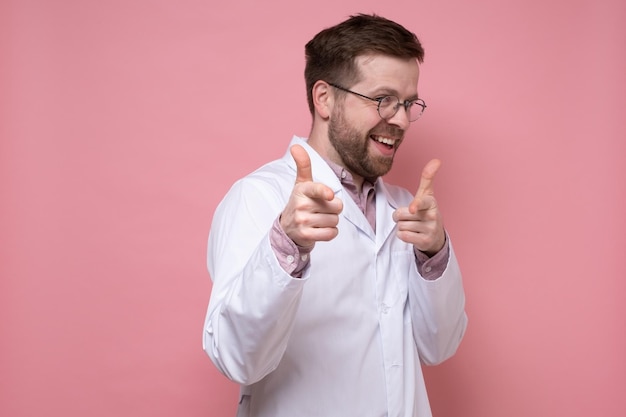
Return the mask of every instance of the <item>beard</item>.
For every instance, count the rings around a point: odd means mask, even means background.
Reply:
[[[381,123],[372,130],[364,133],[349,125],[344,116],[342,109],[339,109],[331,116],[328,127],[328,136],[331,144],[341,159],[342,165],[352,173],[362,177],[373,183],[379,177],[388,173],[392,167],[394,155],[402,140],[403,134],[402,130],[389,125],[381,119]],[[385,156],[381,155],[371,156],[369,150],[372,132],[377,132],[379,135],[399,138],[394,145],[395,148],[393,156]]]

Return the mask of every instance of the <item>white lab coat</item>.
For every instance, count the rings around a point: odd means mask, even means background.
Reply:
[[[282,269],[269,243],[269,232],[272,224],[286,204],[295,181],[295,164],[288,150],[283,158],[266,165],[234,184],[216,210],[209,238],[208,265],[213,284],[203,335],[204,349],[221,372],[242,385],[238,417],[294,417],[298,416],[349,417],[427,417],[431,415],[420,363],[437,364],[450,357],[456,351],[466,327],[461,276],[452,246],[446,270],[440,278],[429,282],[418,274],[412,246],[397,238],[392,213],[396,208],[407,206],[414,196],[406,190],[386,184],[380,178],[376,184],[376,233],[323,159],[300,138],[294,137],[290,146],[299,142],[311,156],[313,180],[328,185],[345,204],[338,224],[339,235],[330,242],[318,242],[311,254],[310,264],[301,279],[293,278]]]

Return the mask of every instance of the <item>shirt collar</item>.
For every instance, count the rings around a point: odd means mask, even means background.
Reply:
[[[352,187],[356,189],[356,188],[352,174],[345,168],[325,158],[324,159],[325,161],[331,169],[335,174],[344,187],[347,185]],[[371,188],[374,188],[375,184],[378,180],[378,179],[374,182],[369,181],[368,179],[364,179],[363,186],[363,192],[367,191]]]

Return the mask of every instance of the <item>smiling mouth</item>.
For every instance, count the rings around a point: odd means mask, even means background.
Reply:
[[[370,138],[376,142],[384,145],[391,149],[395,147],[396,140],[387,137],[376,135],[371,135]]]

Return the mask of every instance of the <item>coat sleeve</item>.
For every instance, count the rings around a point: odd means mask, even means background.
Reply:
[[[450,243],[450,253],[446,268],[442,276],[435,280],[427,280],[420,276],[416,269],[410,278],[408,300],[412,318],[414,336],[421,361],[427,365],[436,365],[451,357],[456,351],[467,328],[467,316],[465,312],[465,298],[460,269],[452,246]]]
[[[257,179],[247,178],[236,183],[217,208],[213,219],[208,246],[207,262],[213,285],[203,331],[203,348],[219,370],[233,381],[246,385],[256,382],[276,368],[285,350],[301,296],[303,286],[307,279],[306,272],[302,279],[294,279],[281,268],[269,242],[269,232],[272,224],[282,209],[286,201],[279,188]]]

